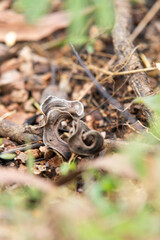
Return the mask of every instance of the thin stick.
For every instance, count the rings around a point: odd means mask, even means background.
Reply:
[[[33,144],[26,144],[25,146],[12,149],[11,149],[7,151],[1,152],[1,154],[16,153],[18,151],[25,151],[29,149],[33,149],[37,148],[41,146],[44,146],[44,143],[35,143]]]
[[[98,83],[93,75],[89,70],[84,64],[79,55],[75,49],[72,43],[70,41],[70,45],[73,51],[79,62],[84,69],[86,73],[90,78],[91,80],[97,88],[99,92],[103,95],[104,98],[108,99],[111,104],[119,111],[120,111],[123,116],[132,124],[136,123],[137,122],[136,118],[129,113],[128,111],[124,110],[123,106],[115,99],[105,90],[104,89],[101,85],[101,84]],[[143,127],[135,125],[136,130],[141,131]]]
[[[89,66],[90,69],[96,69],[97,71],[102,72],[107,75],[113,76],[126,75],[137,73],[144,72],[154,71],[157,70],[157,67],[152,67],[140,69],[131,70],[119,72],[113,72],[107,71],[103,69],[99,68],[95,66],[91,66],[93,65]]]
[[[137,37],[142,31],[146,26],[152,19],[160,9],[160,0],[159,0],[157,1],[156,1],[154,5],[152,7],[147,13],[145,16],[138,25],[135,29],[131,35],[130,39],[132,40],[130,41],[134,41]]]
[[[8,112],[4,114],[0,117],[0,120],[2,120],[10,116],[16,112],[16,110],[12,110],[14,111]]]

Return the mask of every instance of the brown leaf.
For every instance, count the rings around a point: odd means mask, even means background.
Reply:
[[[36,41],[41,40],[41,39],[46,37],[57,30],[65,28],[69,25],[70,19],[69,21],[69,16],[66,12],[60,11],[62,12],[56,12],[48,15],[39,21],[38,21],[36,25],[29,25],[22,14],[15,13],[15,12],[11,10],[7,10],[0,13],[0,41],[5,41],[6,34],[9,32],[15,32],[17,41]]]
[[[30,113],[26,113],[23,111],[16,111],[16,112],[6,118],[7,120],[13,123],[18,124],[23,124],[24,122],[25,121],[30,117],[33,115]]]
[[[29,96],[28,92],[24,89],[20,90],[16,90],[12,91],[11,96],[11,100],[14,102],[19,103],[23,103],[27,101],[25,100],[27,100]]]
[[[1,1],[0,4],[0,12],[3,11],[9,7],[11,3],[10,0],[4,0],[6,1]]]
[[[70,159],[71,153],[67,143],[62,139],[61,138],[59,134],[59,129],[62,122],[67,120],[72,122],[73,118],[78,118],[82,117],[84,113],[84,109],[82,104],[78,101],[70,101],[52,96],[49,96],[41,105],[41,109],[43,114],[43,118],[41,119],[40,126],[44,128],[43,133],[43,141],[44,143],[47,147],[57,151],[59,153],[66,159]]]
[[[20,60],[16,58],[13,58],[9,60],[4,62],[1,66],[1,73],[3,73],[7,71],[16,70],[20,67],[21,61]]]
[[[18,81],[18,85],[19,84],[22,82],[20,81],[22,76],[21,75],[18,71],[14,70],[10,70],[12,71],[8,71],[2,74],[0,80],[0,92],[3,92],[4,93],[12,91]]]

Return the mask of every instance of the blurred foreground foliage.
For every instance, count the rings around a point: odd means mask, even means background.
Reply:
[[[12,186],[5,190],[1,187],[0,204],[0,221],[4,232],[0,232],[0,236],[8,236],[4,239],[14,239],[7,237],[11,235],[15,239],[38,239],[87,240],[103,240],[108,239],[112,240],[133,239],[148,239],[159,239],[160,231],[160,158],[159,136],[155,134],[154,124],[160,128],[160,121],[158,120],[160,116],[159,108],[160,100],[160,95],[136,99],[136,103],[144,104],[152,110],[153,116],[157,116],[156,120],[152,119],[150,128],[142,134],[135,134],[128,142],[126,146],[115,153],[117,157],[126,159],[126,163],[130,164],[137,176],[133,179],[131,175],[126,176],[125,173],[120,175],[117,170],[105,172],[94,169],[89,169],[83,172],[82,176],[84,184],[84,190],[82,194],[76,193],[76,183],[73,182],[66,186],[53,188],[53,192],[47,193],[43,193],[32,187],[19,187],[12,190]],[[67,163],[60,169],[65,176],[70,171],[75,171],[76,167],[74,163],[67,167]],[[124,170],[127,170],[125,163]]]
[[[107,173],[93,169],[86,170],[82,175],[84,186],[84,190],[82,194],[76,193],[76,186],[75,182],[63,187],[55,187],[52,192],[45,194],[32,187],[22,187],[10,186],[5,188],[1,187],[0,192],[0,239],[38,240],[43,239],[51,240],[55,239],[64,240],[123,240],[146,240],[159,239],[160,233],[160,150],[159,144],[160,136],[156,129],[160,129],[160,95],[149,97],[136,99],[136,103],[145,104],[153,113],[153,117],[151,121],[150,126],[144,133],[132,135],[127,146],[116,153],[117,158],[124,158],[132,167],[136,174],[136,179],[124,176],[119,176],[116,172],[108,171]],[[73,16],[73,20],[69,30],[69,38],[74,39],[80,43],[87,41],[87,23],[90,24],[89,20],[93,21],[101,27],[109,30],[113,27],[114,19],[113,2],[110,0],[90,0],[86,1],[78,0],[68,0],[65,5],[71,12]],[[15,7],[25,14],[28,19],[33,23],[40,17],[48,12],[50,2],[46,0],[15,0]],[[76,167],[75,163],[68,167],[66,163],[61,167],[61,171],[65,176],[70,171],[74,171]],[[31,156],[28,167],[30,172],[34,161]],[[85,8],[89,9],[87,14],[83,14]]]

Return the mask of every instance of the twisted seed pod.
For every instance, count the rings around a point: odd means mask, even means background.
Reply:
[[[84,114],[84,108],[81,102],[77,101],[70,101],[52,96],[50,96],[42,103],[41,108],[43,114],[39,126],[43,128],[43,141],[46,146],[58,152],[67,160],[70,158],[72,152],[80,155],[87,156],[93,155],[101,151],[103,146],[103,138],[99,132],[92,130],[90,130],[88,126],[82,121],[80,119]],[[64,121],[71,123],[70,130],[71,135],[65,142],[61,137],[59,132],[61,124]]]
[[[71,101],[59,98],[53,96],[49,96],[41,105],[42,114],[47,115],[50,110],[57,109],[62,111],[66,111],[72,114],[70,115],[73,115],[73,118],[82,118],[84,115],[84,108],[82,103],[78,101]]]
[[[74,131],[68,141],[69,149],[70,147],[71,152],[81,155],[86,156],[88,156],[96,154],[102,150],[104,142],[102,135],[97,131],[93,130],[90,130],[89,128],[83,121],[79,120],[77,124],[74,120]]]
[[[72,119],[71,115],[67,112],[62,112],[58,110],[51,110],[47,116],[47,120],[46,124],[43,129],[43,141],[45,145],[46,146],[58,152],[59,153],[67,160],[70,158],[71,154],[70,150],[67,143],[63,140],[61,138],[58,131],[60,126],[61,122],[67,119],[72,120]]]

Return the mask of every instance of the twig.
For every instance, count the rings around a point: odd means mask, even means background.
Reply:
[[[160,9],[160,0],[159,0],[157,1],[156,1],[154,5],[152,7],[147,13],[145,16],[138,25],[133,32],[130,37],[131,41],[134,41],[137,37],[142,31],[146,26],[152,19]]]
[[[0,117],[0,120],[2,120],[10,116],[16,112],[16,110],[12,110],[14,111],[8,112],[4,114]]]
[[[94,68],[98,71],[102,72],[107,75],[114,76],[126,75],[138,73],[145,72],[154,71],[158,69],[157,67],[151,67],[139,69],[125,71],[119,72],[113,72],[107,71],[103,69],[93,66],[89,66],[90,69],[94,69]]]
[[[132,25],[131,22],[132,22],[130,10],[130,6],[129,1],[125,0],[115,0],[116,8],[116,21],[113,32],[113,39],[115,51],[117,55],[121,62],[122,61],[133,51],[134,47],[133,43],[130,39],[130,29]],[[130,78],[129,82],[132,88],[135,92],[137,96],[147,96],[152,94],[152,90],[149,86],[149,81],[147,75],[143,72],[138,72],[136,73],[131,75]],[[141,66],[140,60],[136,51],[132,54],[130,61],[129,61],[127,66],[125,66],[125,71],[131,71],[137,69],[142,69],[142,64]],[[147,115],[150,116],[150,114]]]
[[[71,47],[79,62],[84,69],[87,74],[90,78],[91,80],[97,88],[99,92],[103,95],[104,98],[109,100],[109,101],[117,110],[121,112],[121,113],[131,124],[135,124],[137,122],[136,118],[129,113],[128,111],[124,110],[123,106],[115,99],[105,90],[104,89],[96,80],[93,75],[84,64],[74,47],[72,43],[70,43]],[[141,131],[142,129],[143,128],[139,125],[137,125],[135,126],[136,130]]]
[[[32,142],[40,140],[40,137],[34,134],[26,133],[23,125],[18,125],[10,122],[6,120],[0,120],[0,137],[8,137],[12,140],[16,142],[21,144],[24,143],[29,142],[27,143]]]
[[[25,146],[12,149],[11,149],[7,151],[1,152],[1,154],[16,153],[18,151],[23,151],[21,152],[28,150],[29,149],[33,149],[37,148],[41,146],[44,146],[44,143],[34,143],[32,144],[26,144]]]

